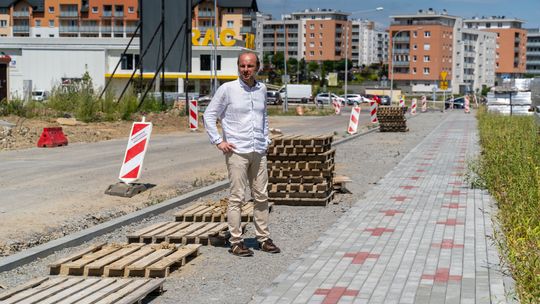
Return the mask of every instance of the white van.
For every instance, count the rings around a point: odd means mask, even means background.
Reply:
[[[36,91],[32,91],[32,100],[37,101],[43,102],[41,101],[47,100],[49,95],[47,91],[43,90],[34,90]]]

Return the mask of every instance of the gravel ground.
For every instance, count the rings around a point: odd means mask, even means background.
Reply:
[[[193,303],[247,303],[261,290],[265,288],[298,257],[317,240],[320,234],[327,230],[353,203],[361,199],[366,192],[383,177],[443,119],[443,113],[434,112],[421,115],[407,121],[410,131],[406,133],[386,133],[374,132],[337,146],[336,163],[336,174],[349,176],[353,181],[347,185],[352,194],[337,194],[334,202],[340,202],[326,207],[306,207],[274,206],[270,221],[270,230],[275,243],[283,249],[281,254],[273,255],[258,251],[251,258],[239,258],[228,254],[227,248],[215,247],[202,247],[201,255],[169,276],[164,286],[165,291],[161,296],[151,299],[149,303],[179,303],[179,301]],[[49,256],[7,272],[0,273],[0,286],[13,287],[35,277],[47,275],[47,264],[89,246],[85,244],[77,247],[67,248]],[[177,209],[147,219],[142,222],[126,226],[111,233],[98,237],[93,241],[125,242],[127,234],[156,222],[174,220],[173,215]],[[246,244],[251,247],[256,245],[252,224],[248,225]],[[200,199],[206,201],[216,201],[226,196],[227,192],[223,191]]]

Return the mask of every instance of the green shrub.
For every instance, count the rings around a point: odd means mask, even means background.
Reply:
[[[501,227],[496,239],[516,282],[516,291],[522,303],[537,303],[540,298],[540,137],[538,133],[538,128],[532,117],[508,116],[502,116],[486,113],[485,109],[481,109],[478,115],[479,121],[480,139],[482,151],[478,173],[489,191],[497,201],[498,209],[496,220]]]

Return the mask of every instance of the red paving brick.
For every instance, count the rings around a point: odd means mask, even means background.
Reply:
[[[465,224],[463,222],[459,221],[456,220],[458,219],[448,219],[445,221],[438,221],[437,224],[441,224],[449,226],[461,225]]]
[[[435,282],[441,282],[446,283],[449,281],[461,281],[463,276],[459,275],[449,275],[449,269],[447,268],[440,268],[436,271],[435,275],[426,274],[422,275],[422,279],[432,280]]]
[[[394,232],[394,229],[389,229],[381,227],[377,227],[379,228],[370,228],[363,230],[366,231],[371,232],[371,235],[374,236],[381,236],[383,233],[388,232]]]
[[[368,252],[358,252],[354,253],[347,253],[343,256],[346,257],[353,257],[352,264],[363,264],[367,258],[369,258],[376,259],[380,256],[377,254],[371,254]]]
[[[443,243],[432,243],[432,245],[431,246],[435,248],[447,249],[458,248],[464,248],[464,245],[462,244],[454,244],[454,241],[451,239],[445,239],[441,242]]]
[[[314,294],[317,295],[326,295],[322,303],[325,304],[337,304],[343,296],[357,296],[359,292],[358,290],[350,290],[345,287],[334,287],[331,289],[317,289]]]
[[[382,210],[379,212],[385,213],[385,216],[394,216],[396,214],[400,213],[404,213],[404,211],[397,210],[395,209],[391,209],[387,210]]]

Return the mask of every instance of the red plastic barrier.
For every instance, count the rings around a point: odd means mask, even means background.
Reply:
[[[47,147],[68,146],[68,139],[64,134],[61,127],[51,127],[49,128],[44,128],[42,133],[38,141],[37,146],[40,147]]]

